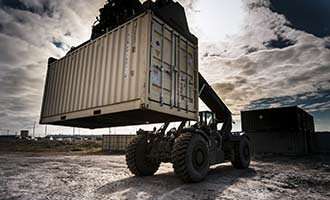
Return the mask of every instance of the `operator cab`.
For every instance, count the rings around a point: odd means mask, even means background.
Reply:
[[[200,127],[204,128],[202,127],[207,127],[213,129],[217,129],[217,124],[218,120],[216,118],[215,114],[213,112],[209,111],[202,111],[204,112],[199,112],[199,122],[198,120]]]

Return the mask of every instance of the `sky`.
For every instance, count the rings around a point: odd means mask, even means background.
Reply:
[[[316,129],[320,131],[330,130],[330,20],[330,1],[325,0],[178,0],[186,9],[187,16],[191,31],[199,38],[199,59],[200,71],[211,84],[233,113],[236,124],[233,130],[240,131],[240,111],[244,110],[296,105],[304,109],[314,116]],[[0,133],[14,133],[26,128],[32,132],[34,122],[38,122],[40,111],[48,57],[63,57],[72,46],[76,46],[90,38],[91,28],[99,9],[103,6],[105,0],[0,0],[0,126]],[[74,129],[61,127],[47,126],[48,134],[59,133],[72,133]],[[111,129],[112,133],[132,133],[140,127],[124,127],[126,128]],[[74,133],[109,133],[109,129],[99,130],[92,130],[76,129]],[[36,135],[43,135],[46,127],[36,124]],[[201,104],[201,109],[205,109],[205,105]]]

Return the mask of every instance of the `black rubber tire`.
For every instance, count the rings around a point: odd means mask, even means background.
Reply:
[[[250,145],[248,139],[245,137],[238,142],[236,142],[233,144],[234,152],[234,160],[231,161],[232,164],[235,168],[240,169],[245,169],[249,167],[250,165],[251,160],[250,155]]]
[[[160,165],[160,163],[155,163],[147,159],[146,154],[147,156],[147,142],[148,144],[147,138],[143,135],[139,135],[133,139],[129,144],[126,151],[126,163],[128,167],[131,172],[132,173],[137,176],[150,176],[154,174],[158,169]]]
[[[188,133],[183,133],[176,139],[173,147],[172,154],[172,159],[174,171],[177,176],[184,182],[199,182],[203,180],[206,176],[209,170],[209,153],[207,144],[204,138],[198,134]],[[199,162],[197,157],[197,156],[199,156]]]

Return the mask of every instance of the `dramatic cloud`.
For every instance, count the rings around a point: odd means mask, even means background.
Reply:
[[[222,98],[233,112],[235,119],[239,120],[240,110],[294,105],[298,105],[315,115],[317,129],[322,130],[329,129],[330,103],[330,56],[329,1],[323,0],[292,0],[243,0],[244,9],[240,15],[244,20],[237,34],[230,34],[224,40],[221,32],[221,42],[200,39],[200,71],[214,87]],[[15,130],[24,129],[31,129],[34,121],[38,121],[39,117],[44,82],[48,57],[62,57],[72,46],[76,46],[90,38],[91,28],[100,7],[104,4],[105,0],[0,0],[0,46],[1,50],[0,59],[0,130],[7,129]],[[203,20],[197,18],[198,14],[205,11],[197,6],[205,1],[199,0],[179,0],[187,8],[187,14],[191,29],[200,38],[208,38],[208,32],[203,30]],[[217,26],[220,19],[212,19],[212,25]],[[216,5],[217,1],[212,1],[212,5]],[[57,128],[57,132],[63,131]]]
[[[298,16],[300,16],[299,12],[285,3],[283,5],[279,2],[289,2],[287,1],[275,1],[277,5],[273,5],[273,1],[246,0],[247,14],[245,24],[240,34],[230,37],[228,41],[216,44],[201,44],[201,72],[214,84],[214,88],[218,91],[220,96],[224,99],[231,109],[238,116],[241,109],[262,108],[267,108],[277,106],[299,105],[318,117],[319,115],[318,111],[326,112],[330,112],[329,104],[330,100],[321,95],[329,93],[330,85],[329,81],[330,73],[330,63],[329,38],[323,38],[315,31],[311,34],[301,26],[295,25],[288,20],[286,15],[281,15],[279,9],[282,5],[288,13],[294,12]],[[314,94],[320,97],[321,105],[319,102],[307,101],[303,105],[293,99],[288,102],[282,100],[292,96],[303,97],[308,97],[308,94]],[[328,35],[330,31],[326,32],[327,26],[323,27],[322,37]],[[317,9],[309,12],[313,13],[318,12],[319,6],[315,6],[308,9]],[[260,101],[264,99],[276,99],[276,103],[269,101]],[[330,127],[318,124],[318,128],[325,129]],[[322,18],[322,21],[328,22],[327,18]],[[316,17],[310,17],[315,20],[319,15]],[[289,19],[293,18],[290,14]]]
[[[12,133],[24,129],[28,129],[32,131],[34,121],[38,122],[40,111],[48,57],[55,57],[59,58],[65,55],[72,46],[76,46],[89,39],[91,34],[91,27],[99,13],[98,11],[104,4],[106,0],[0,0],[0,46],[1,50],[0,57],[0,134],[5,132],[9,129]],[[48,127],[49,132],[55,131],[57,133],[68,133],[68,128]],[[181,1],[187,7],[192,6],[193,1]],[[43,127],[37,125],[37,133],[43,133]],[[122,129],[129,133],[133,133],[132,129]],[[91,133],[91,130],[85,130],[85,132]],[[104,130],[105,134],[110,130]]]
[[[295,29],[304,31],[312,34],[318,37],[323,37],[330,36],[330,1],[326,0],[312,0],[314,1],[306,0],[289,0],[291,1],[283,0],[270,0],[271,4],[270,9],[274,12],[284,15],[288,21],[288,26]]]
[[[90,28],[98,12],[98,8],[104,3],[102,0],[93,1],[73,0],[55,1],[49,0],[0,0],[0,46],[1,50],[0,59],[0,107],[1,111],[0,120],[0,130],[6,129],[17,130],[25,128],[30,130],[33,125],[33,121],[38,121],[40,110],[48,56],[59,57],[63,56],[70,47],[77,45],[90,38]]]

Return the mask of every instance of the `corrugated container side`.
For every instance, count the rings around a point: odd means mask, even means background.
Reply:
[[[314,132],[314,126],[313,117],[306,112],[297,107],[285,107],[283,108],[279,108],[259,110],[245,111],[241,111],[242,130],[246,132],[257,131],[278,131],[282,130],[285,131],[289,130],[298,131],[305,131]]]
[[[51,118],[47,121],[54,121],[59,119],[51,117],[77,112],[109,105],[140,99],[142,94],[145,81],[147,44],[148,33],[146,28],[148,25],[148,15],[144,15],[113,31],[101,37],[70,53],[61,59],[49,65],[47,75],[41,117],[41,123],[46,118]],[[130,42],[133,42],[135,51],[132,54],[127,48],[131,46]],[[132,31],[135,37],[130,37]],[[134,41],[130,41],[130,38],[135,38]]]
[[[140,98],[141,94],[141,85],[137,83],[138,79],[129,77],[129,72],[134,73],[140,70],[145,71],[144,69],[139,69],[139,66],[144,66],[139,62],[138,58],[144,55],[134,56],[130,56],[127,49],[130,44],[129,36],[133,30],[133,24],[138,23],[146,23],[146,19],[142,18],[122,27],[107,35],[101,37],[78,50],[74,51],[58,61],[49,66],[48,75],[57,81],[53,84],[46,84],[47,97],[44,102],[55,102],[54,106],[45,104],[45,107],[49,107],[54,108],[49,112],[43,112],[43,116],[46,117],[78,111],[122,102],[126,102],[131,100]],[[145,44],[141,42],[136,47],[143,49]],[[143,34],[147,34],[139,30],[138,38]],[[106,67],[111,61],[113,67]],[[145,26],[136,26],[141,29]],[[130,61],[124,60],[131,57]],[[52,76],[54,72],[58,76]],[[113,87],[109,91],[109,85]],[[129,65],[133,69],[128,69]],[[131,92],[127,92],[130,88]]]
[[[317,133],[316,135],[316,139],[315,137],[316,143],[315,141],[317,148],[316,146],[316,151],[321,154],[330,154],[330,132],[326,132],[324,133]]]
[[[304,134],[296,132],[281,131],[283,132],[251,132],[247,133],[251,141],[251,145],[252,151],[255,154],[273,153],[278,154],[285,154],[302,155],[308,153],[308,148],[306,145],[304,138]]]

